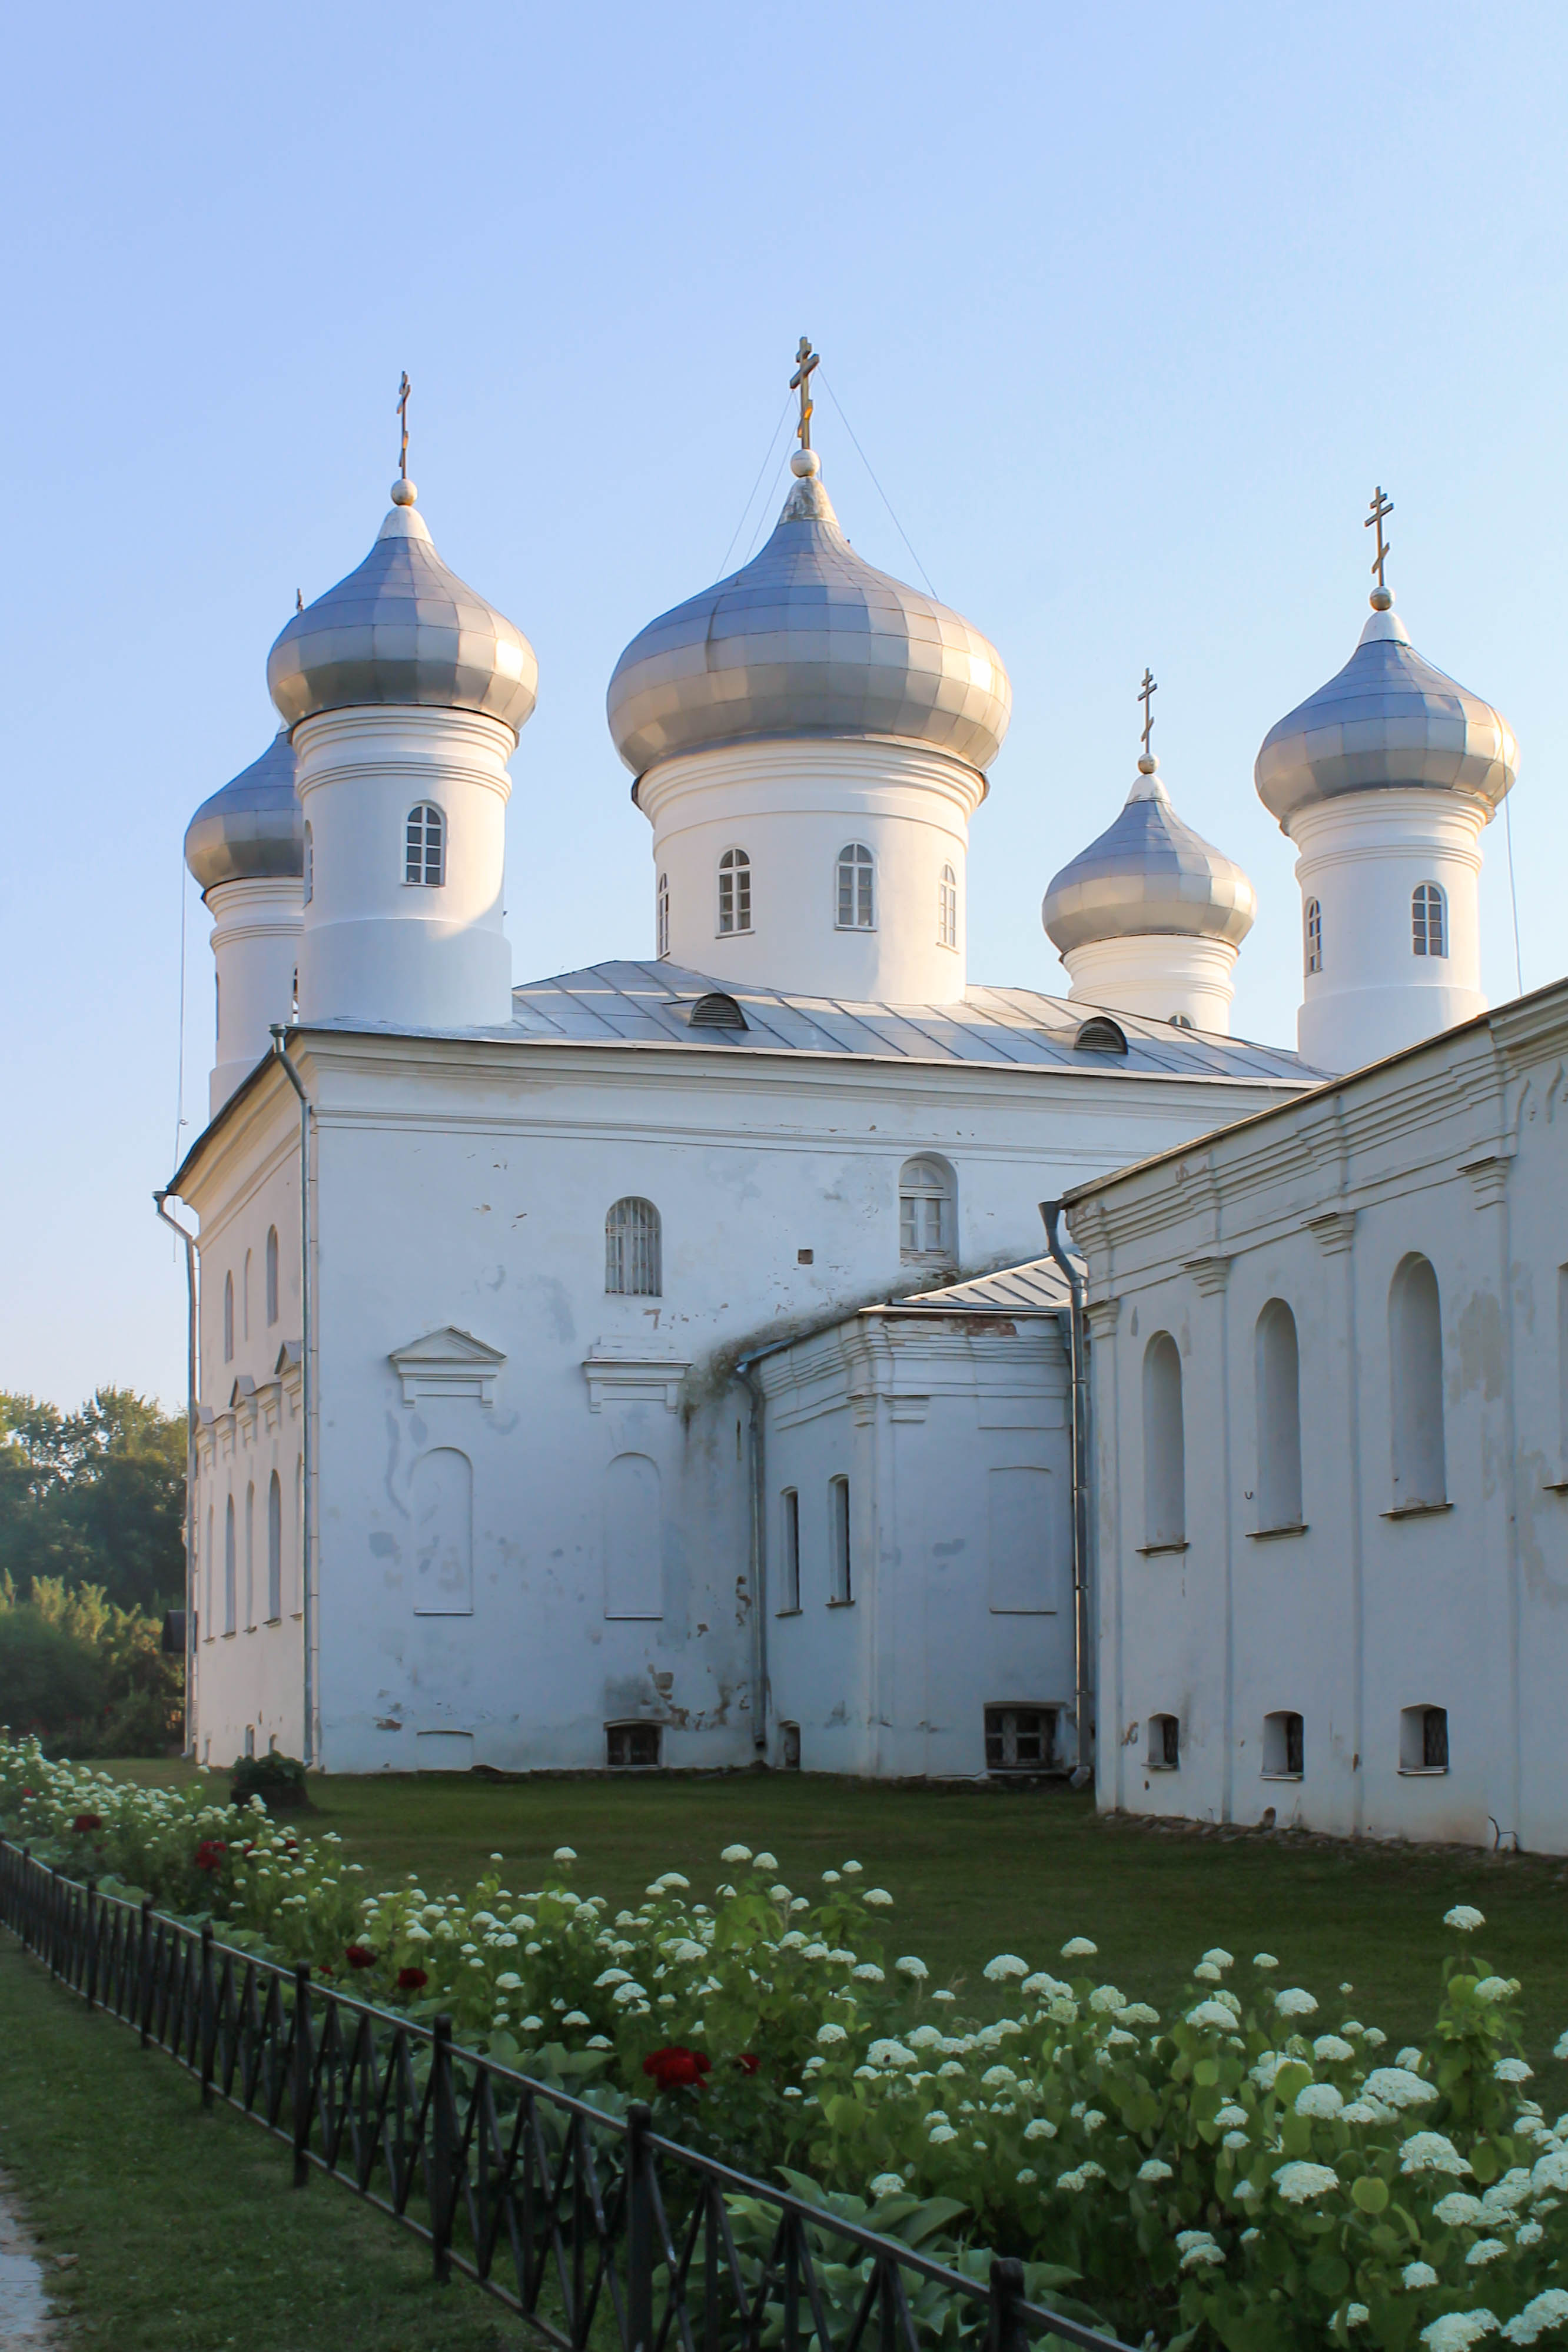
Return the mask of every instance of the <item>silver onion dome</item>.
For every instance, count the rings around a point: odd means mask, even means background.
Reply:
[[[268,686],[287,726],[325,710],[367,705],[401,705],[458,709],[484,713],[520,731],[535,707],[538,672],[533,648],[518,629],[445,566],[415,505],[415,485],[405,480],[393,485],[394,504],[367,558],[356,570],[291,619],[275,642],[268,661]]]
[[[739,571],[650,623],[622,653],[607,691],[607,722],[620,757],[636,775],[679,754],[754,739],[889,738],[924,744],[982,771],[994,760],[1009,724],[1012,689],[996,649],[963,617],[866,563],[848,544],[819,475],[817,453],[806,447],[791,458],[796,478],[773,532],[757,557]]]
[[[1497,805],[1516,779],[1518,753],[1514,734],[1498,711],[1419,656],[1392,606],[1392,591],[1373,590],[1372,613],[1350,661],[1334,677],[1269,730],[1258,756],[1254,775],[1258,796],[1285,830],[1297,810],[1346,794],[1400,787],[1464,793]]]
[[[1049,885],[1042,905],[1042,923],[1058,951],[1064,954],[1087,945],[1131,936],[1159,935],[1211,938],[1239,945],[1252,927],[1258,906],[1256,889],[1242,869],[1176,816],[1152,753],[1145,753],[1126,803],[1111,826],[1058,873]]]
[[[285,726],[263,755],[204,803],[191,819],[184,838],[185,863],[203,890],[237,880],[303,876],[303,817],[295,789],[295,755]]]

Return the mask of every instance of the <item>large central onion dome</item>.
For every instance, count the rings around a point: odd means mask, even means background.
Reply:
[[[1005,736],[1012,709],[1009,680],[996,649],[962,616],[867,564],[848,545],[820,477],[817,453],[805,447],[791,458],[796,478],[771,539],[751,563],[649,624],[625,649],[608,687],[608,721],[617,751],[636,775],[680,754],[760,739],[893,739],[935,749],[980,771],[991,764]]]
[[[1253,926],[1258,904],[1255,887],[1238,866],[1177,817],[1152,752],[1139,759],[1139,775],[1120,814],[1108,830],[1053,877],[1041,908],[1045,929],[1061,954],[1112,940],[1154,935],[1217,940],[1237,947]]]
[[[192,817],[184,837],[184,861],[204,892],[232,881],[301,877],[303,870],[303,818],[295,789],[295,755],[284,726],[263,755],[203,803]]]
[[[1383,586],[1373,592],[1373,609],[1351,659],[1337,675],[1271,730],[1258,754],[1254,777],[1258,796],[1286,831],[1298,810],[1343,795],[1381,789],[1412,788],[1466,794],[1496,807],[1516,779],[1518,752],[1515,737],[1499,712],[1419,656],[1393,610],[1393,592]]]
[[[532,647],[519,630],[444,564],[415,505],[416,487],[405,479],[394,485],[393,504],[369,555],[358,568],[289,621],[271,648],[268,664],[268,688],[288,727],[324,710],[374,705],[422,706],[480,711],[520,731],[536,705],[538,667]]]

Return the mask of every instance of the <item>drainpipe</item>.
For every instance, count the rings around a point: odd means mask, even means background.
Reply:
[[[1068,1256],[1059,1234],[1063,1203],[1059,1199],[1039,1203],[1051,1257],[1067,1278],[1070,1292],[1069,1348],[1071,1399],[1071,1439],[1070,1465],[1073,1513],[1074,1671],[1077,1719],[1077,1762],[1071,1777],[1073,1786],[1082,1788],[1093,1775],[1089,1727],[1090,1703],[1088,1650],[1087,1594],[1089,1540],[1088,1507],[1088,1405],[1086,1331],[1087,1276]]]
[[[755,1760],[765,1761],[767,1747],[768,1664],[765,1559],[765,1470],[763,1450],[763,1392],[753,1369],[757,1355],[739,1360],[734,1372],[749,1396],[750,1539],[751,1578],[753,1614],[752,1714]]]
[[[185,1527],[187,1608],[185,1613],[185,1666],[184,1752],[188,1759],[195,1757],[196,1601],[198,1591],[196,1553],[195,1444],[198,1403],[197,1391],[198,1339],[197,1315],[196,1237],[167,1210],[168,1187],[153,1193],[157,1213],[180,1238],[184,1247],[187,1279],[187,1439]]]
[[[301,1576],[303,1667],[303,1762],[309,1769],[317,1762],[315,1706],[312,1510],[314,1472],[311,1288],[311,1226],[310,1204],[310,1099],[286,1048],[287,1027],[271,1024],[274,1057],[299,1097],[300,1108],[301,1373],[302,1453]]]

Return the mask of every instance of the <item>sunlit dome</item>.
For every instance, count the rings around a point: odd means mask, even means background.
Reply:
[[[608,722],[619,755],[636,775],[682,753],[760,739],[889,739],[925,745],[982,771],[993,761],[1007,730],[1011,703],[1010,681],[996,649],[962,616],[863,562],[845,538],[820,475],[817,452],[806,446],[790,461],[796,478],[773,532],[755,560],[651,623],[625,648],[608,688]]]
[[[1238,945],[1251,929],[1258,905],[1253,884],[1239,866],[1176,816],[1153,753],[1145,753],[1128,799],[1112,824],[1053,878],[1041,910],[1045,929],[1061,954],[1103,941],[1146,935],[1210,938]]]
[[[435,707],[479,711],[520,730],[535,706],[538,671],[532,646],[516,627],[447,567],[437,553],[423,519],[415,511],[415,485],[402,479],[393,486],[393,504],[369,555],[356,570],[291,619],[270,649],[268,687],[288,727],[331,709],[373,705]]]
[[[184,842],[186,866],[204,891],[235,880],[301,877],[303,869],[303,819],[295,790],[295,756],[284,726],[263,754],[202,804],[190,821]]]

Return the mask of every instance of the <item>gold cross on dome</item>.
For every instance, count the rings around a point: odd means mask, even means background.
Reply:
[[[1383,521],[1394,510],[1393,502],[1387,499],[1380,484],[1376,488],[1373,499],[1370,503],[1371,510],[1364,520],[1363,528],[1376,527],[1376,555],[1371,568],[1376,574],[1379,586],[1384,586],[1384,568],[1388,556],[1392,551],[1391,545],[1384,541]]]
[[[803,448],[810,448],[810,421],[815,410],[811,396],[809,379],[819,364],[819,355],[814,352],[808,338],[803,334],[796,354],[797,367],[790,381],[790,389],[798,390],[800,397],[800,414],[797,427],[797,436]]]
[[[1148,755],[1152,724],[1152,696],[1157,689],[1157,682],[1153,679],[1151,669],[1146,666],[1137,699],[1143,705],[1145,713],[1142,733],[1143,754]]]
[[[408,441],[407,408],[411,387],[410,378],[405,370],[402,372],[399,398],[395,407],[402,423],[400,462],[400,477],[406,480]]]

